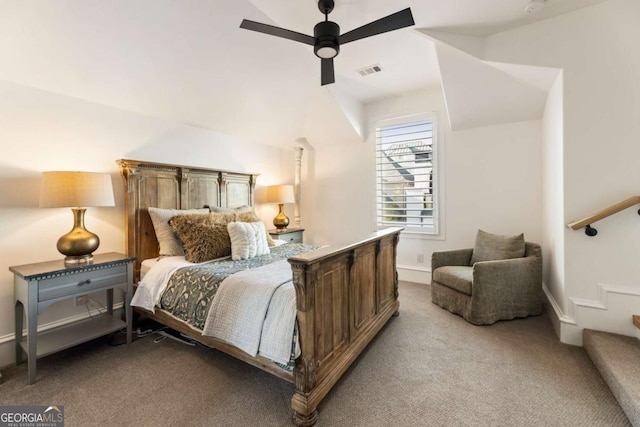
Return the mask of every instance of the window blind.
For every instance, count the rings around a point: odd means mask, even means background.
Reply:
[[[403,226],[409,229],[416,228],[425,232],[435,232],[435,205],[436,201],[434,191],[434,144],[433,119],[402,122],[376,128],[376,168],[377,190],[377,222],[379,226]]]

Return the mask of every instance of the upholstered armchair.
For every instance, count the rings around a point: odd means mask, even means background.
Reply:
[[[506,256],[498,250],[487,254],[487,247],[479,244],[479,233],[475,249],[465,249],[433,253],[431,263],[432,272],[431,289],[432,302],[449,311],[460,315],[469,322],[478,325],[492,324],[499,320],[505,320],[541,314],[542,309],[541,299],[542,283],[542,258],[540,245],[524,241],[524,237],[520,234],[523,248]],[[474,250],[478,253],[483,252],[479,257],[474,255]],[[497,257],[506,259],[484,260]],[[507,237],[499,236],[489,235],[495,237]]]

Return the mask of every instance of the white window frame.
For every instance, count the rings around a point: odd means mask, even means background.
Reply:
[[[390,126],[427,120],[432,121],[432,177],[433,207],[432,211],[433,219],[433,225],[415,226],[397,224],[404,227],[403,235],[440,239],[445,238],[442,232],[443,226],[441,219],[442,205],[444,198],[442,181],[443,173],[441,169],[442,159],[443,154],[441,150],[442,145],[440,139],[438,129],[439,124],[435,112],[430,113],[422,113],[378,120],[374,124],[375,156],[375,172],[376,198],[375,209],[376,225],[378,229],[386,228],[394,225],[388,223],[382,224],[379,220],[380,216],[379,212],[380,182],[378,152],[378,133],[379,129]]]

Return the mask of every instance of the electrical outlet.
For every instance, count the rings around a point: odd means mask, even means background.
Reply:
[[[83,295],[75,298],[74,303],[75,306],[87,305],[89,303],[90,299],[91,298],[87,295]]]
[[[424,263],[424,254],[417,254],[417,263]]]

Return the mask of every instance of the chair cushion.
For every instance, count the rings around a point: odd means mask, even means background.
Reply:
[[[472,296],[473,267],[469,266],[444,266],[437,268],[434,272],[434,280],[443,285],[467,295]]]
[[[497,235],[486,232],[482,230],[478,230],[474,249],[471,260],[471,265],[477,262],[510,259],[523,257],[525,253],[525,239],[522,233],[518,235],[510,236]]]

